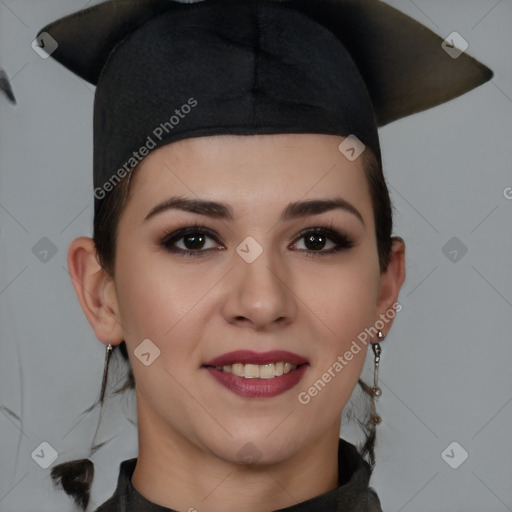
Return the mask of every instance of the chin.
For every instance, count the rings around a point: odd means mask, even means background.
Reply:
[[[305,435],[298,432],[296,427],[291,431],[285,428],[278,432],[279,428],[272,432],[280,422],[275,422],[271,428],[248,428],[241,431],[237,429],[237,434],[228,440],[224,439],[212,440],[205,442],[205,446],[217,457],[229,463],[248,465],[267,465],[276,464],[285,461],[299,451],[307,442]]]

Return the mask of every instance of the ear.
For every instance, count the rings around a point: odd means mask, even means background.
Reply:
[[[75,291],[83,311],[94,331],[96,336],[102,343],[116,345],[120,343],[123,339],[122,329],[119,321],[118,306],[113,279],[100,265],[97,258],[94,241],[88,237],[79,237],[70,244],[67,260],[68,268]]]
[[[390,259],[387,269],[381,273],[379,293],[376,306],[378,316],[375,321],[381,320],[381,323],[385,319],[385,330],[384,334],[387,334],[392,326],[395,314],[391,315],[390,311],[399,311],[401,306],[397,309],[399,293],[405,278],[405,244],[403,239],[399,237],[393,237]]]

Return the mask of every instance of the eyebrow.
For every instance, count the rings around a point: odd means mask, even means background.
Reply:
[[[144,219],[144,222],[157,215],[165,211],[177,209],[217,219],[230,220],[234,220],[234,213],[232,208],[228,205],[214,201],[191,199],[177,196],[169,198],[151,209]],[[283,211],[280,218],[281,221],[287,221],[311,215],[316,215],[337,209],[342,209],[354,215],[365,225],[364,221],[360,213],[351,203],[340,197],[336,197],[331,199],[320,199],[294,202],[287,205]]]

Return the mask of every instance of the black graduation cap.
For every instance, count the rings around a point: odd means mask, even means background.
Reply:
[[[446,41],[419,23],[379,0],[174,0],[113,0],[93,6],[53,22],[37,33],[42,46],[58,45],[51,55],[70,70],[96,86],[94,121],[94,187],[109,191],[104,185],[129,171],[152,149],[183,138],[226,133],[244,135],[260,133],[321,133],[356,136],[380,158],[377,127],[452,99],[493,78],[492,71],[465,53],[445,51],[455,46],[453,40]]]

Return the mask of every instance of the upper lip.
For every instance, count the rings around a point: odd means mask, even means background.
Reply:
[[[261,365],[276,362],[288,362],[297,365],[308,363],[307,359],[297,354],[281,350],[275,350],[263,352],[258,352],[247,350],[238,350],[223,354],[204,363],[203,366],[213,366],[218,367],[230,365],[238,363],[247,364],[254,364]]]

